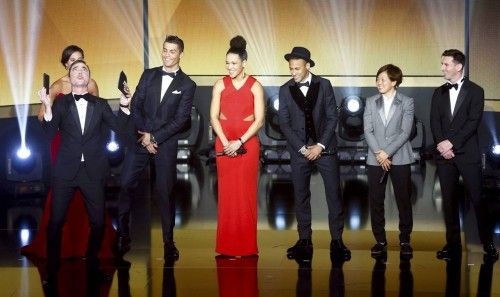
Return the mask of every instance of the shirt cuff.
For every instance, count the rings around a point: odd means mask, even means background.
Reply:
[[[50,122],[52,120],[53,116],[54,115],[50,114],[44,113],[44,119],[46,122]]]
[[[304,155],[305,154],[307,149],[305,145],[301,147],[298,152]]]
[[[327,148],[322,144],[318,142],[317,145],[318,145],[324,150]]]

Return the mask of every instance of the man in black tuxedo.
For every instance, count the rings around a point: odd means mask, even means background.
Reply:
[[[69,67],[69,77],[72,88],[72,92],[56,100],[52,107],[50,99],[43,88],[38,94],[45,108],[43,127],[52,139],[58,130],[61,135],[61,144],[52,171],[52,201],[47,233],[47,247],[48,273],[49,277],[55,277],[60,265],[60,257],[62,230],[68,206],[77,187],[82,192],[85,205],[88,213],[91,231],[89,237],[87,253],[87,262],[97,262],[97,256],[103,239],[104,231],[105,206],[104,195],[104,182],[106,171],[102,169],[108,162],[105,152],[106,139],[103,132],[104,125],[120,133],[121,127],[126,126],[130,112],[128,108],[131,99],[122,95],[120,102],[120,110],[116,118],[106,100],[94,96],[88,93],[88,85],[90,78],[90,69],[83,60],[77,60]]]
[[[161,215],[164,246],[164,258],[178,258],[179,254],[173,240],[173,230],[175,222],[175,202],[171,192],[176,181],[176,165],[178,136],[190,119],[193,97],[197,86],[179,67],[180,60],[183,54],[184,45],[183,40],[176,36],[167,36],[163,44],[162,54],[163,66],[144,70],[132,99],[132,116],[139,138],[137,146],[128,151],[123,165],[121,182],[122,188],[120,193],[117,247],[119,254],[124,255],[130,248],[130,241],[129,222],[131,205],[137,183],[137,179],[152,157],[155,161],[156,179],[156,192]]]
[[[279,118],[281,130],[287,140],[287,148],[291,156],[292,179],[295,199],[295,208],[299,238],[296,244],[287,250],[288,258],[311,258],[313,247],[311,239],[312,233],[311,225],[310,184],[311,175],[314,165],[318,169],[323,179],[329,214],[328,218],[330,231],[332,239],[330,246],[330,253],[344,259],[350,259],[350,250],[343,244],[342,237],[344,225],[344,217],[341,197],[339,187],[339,171],[336,156],[336,150],[337,142],[335,132],[338,119],[336,108],[336,103],[331,83],[327,80],[311,73],[309,69],[315,65],[310,56],[310,51],[303,47],[294,47],[291,53],[284,56],[289,63],[289,69],[293,78],[280,87],[279,96]]]
[[[440,181],[446,230],[446,244],[443,249],[437,252],[437,259],[450,259],[461,256],[462,249],[461,245],[458,192],[457,187],[460,175],[462,177],[468,198],[472,201],[476,216],[480,239],[487,257],[498,259],[498,252],[494,244],[492,234],[492,227],[486,205],[481,196],[481,180],[480,153],[477,130],[481,120],[484,108],[484,90],[464,76],[465,55],[457,49],[451,49],[443,52],[441,60],[441,70],[447,82],[435,90],[432,99],[430,123],[433,136],[436,146],[436,156],[437,172]]]

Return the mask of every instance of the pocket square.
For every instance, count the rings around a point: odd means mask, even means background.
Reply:
[[[181,94],[181,91],[177,90],[175,90],[171,92],[173,93],[171,94]]]

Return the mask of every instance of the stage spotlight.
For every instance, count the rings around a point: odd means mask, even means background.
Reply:
[[[339,107],[339,122],[338,133],[341,138],[348,141],[360,141],[364,140],[363,120],[363,116],[365,101],[365,99],[355,95],[351,95],[342,99],[341,103]]]
[[[17,150],[16,154],[18,158],[22,159],[26,159],[30,157],[31,155],[31,151],[28,147],[24,146],[22,146]]]
[[[278,110],[279,112],[279,99],[278,95],[273,95],[267,98],[267,104],[266,113],[265,132],[266,136],[273,140],[281,141],[285,141],[285,138],[281,131],[279,121]]]
[[[36,165],[36,158],[32,155],[30,150],[26,147],[22,147],[17,150],[15,154],[12,154],[11,158],[7,160],[8,164],[8,170],[12,169],[20,173],[24,173],[24,174],[28,173],[32,171]]]
[[[346,106],[348,111],[353,114],[358,112],[360,110],[361,106],[359,98],[355,96],[351,96],[346,99]]]
[[[500,144],[496,144],[492,146],[491,151],[492,154],[498,156],[500,155]]]
[[[19,182],[38,181],[42,180],[42,164],[41,155],[38,153],[32,153],[27,146],[13,151],[7,155],[6,160],[7,180]]]
[[[279,111],[279,98],[276,96],[275,95],[272,99],[272,105],[273,109],[277,112]]]
[[[110,136],[108,141],[106,145],[106,149],[107,151],[106,153],[108,158],[109,164],[112,168],[119,166],[123,161],[125,153],[120,144],[120,140],[116,138],[116,134],[114,131],[110,130]]]
[[[260,129],[259,136],[262,148],[262,159],[264,163],[286,163],[290,162],[290,155],[286,149],[286,140],[280,129],[278,110],[279,112],[279,96],[275,92],[273,95],[267,96],[266,105],[266,117],[264,129]]]
[[[483,178],[482,180],[484,188],[500,190],[500,145],[495,142],[483,148],[482,158],[481,158]]]
[[[115,152],[119,150],[120,148],[119,144],[115,141],[114,140],[109,142],[108,142],[106,146],[107,150],[112,153],[113,152]]]

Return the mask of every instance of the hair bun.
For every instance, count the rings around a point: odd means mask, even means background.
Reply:
[[[230,48],[237,49],[242,51],[246,50],[246,41],[242,36],[238,35],[231,39],[230,44]]]

